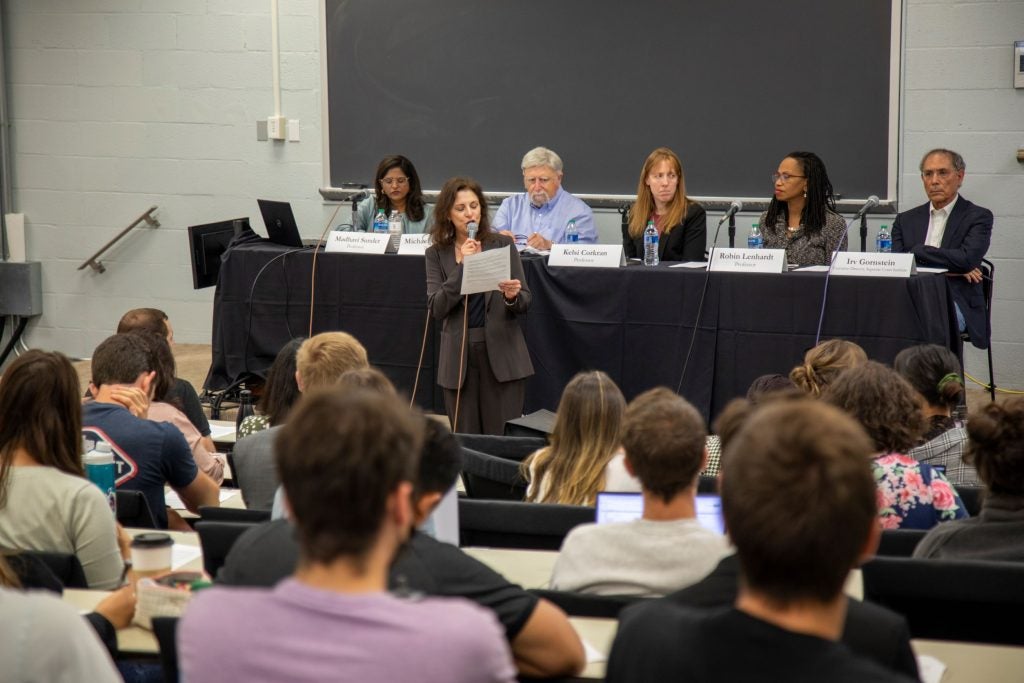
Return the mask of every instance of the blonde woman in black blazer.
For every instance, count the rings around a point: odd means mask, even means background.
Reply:
[[[482,251],[513,245],[512,238],[491,231],[485,195],[477,182],[467,178],[452,178],[446,182],[439,195],[431,228],[432,246],[427,249],[425,259],[428,303],[431,316],[443,321],[439,354],[438,383],[443,389],[447,414],[455,430],[464,433],[502,434],[505,421],[522,415],[525,394],[525,379],[533,374],[533,367],[517,317],[528,310],[531,300],[519,255],[514,246],[510,247],[511,279],[498,282],[498,290],[468,296],[468,322],[466,299],[461,293],[463,258]],[[467,229],[469,222],[478,223],[477,239],[469,239]],[[463,329],[468,337],[463,345]]]

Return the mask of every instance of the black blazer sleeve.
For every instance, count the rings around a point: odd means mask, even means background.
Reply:
[[[991,211],[971,203],[961,197],[957,202],[947,223],[942,241],[945,247],[933,247],[922,244],[915,245],[910,249],[919,265],[947,268],[951,273],[965,273],[979,267],[989,248],[994,219]]]
[[[682,223],[676,226],[661,238],[663,246],[659,255],[661,261],[705,261],[705,255],[707,224],[706,212],[703,207],[695,203],[691,203]]]

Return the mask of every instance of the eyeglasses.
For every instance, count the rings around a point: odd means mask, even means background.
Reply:
[[[789,180],[793,178],[805,178],[806,176],[787,174],[789,173],[784,173],[772,172],[771,177],[773,182],[777,182],[780,180],[784,183],[788,183]]]
[[[399,186],[405,185],[408,181],[408,177],[398,177],[396,178],[384,178],[380,180],[381,184],[388,187]]]
[[[939,178],[943,180],[947,179],[954,173],[952,169],[946,168],[941,168],[943,169],[923,171],[921,174],[922,178],[926,179],[930,179],[937,176]]]

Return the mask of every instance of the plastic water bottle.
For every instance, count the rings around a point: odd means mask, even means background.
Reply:
[[[575,220],[571,219],[568,222],[565,233],[565,243],[578,243],[579,237],[578,231],[576,225]]]
[[[657,266],[659,262],[659,236],[654,224],[653,220],[649,220],[643,234],[644,236],[644,249],[643,262],[645,266]]]
[[[880,253],[891,253],[892,249],[892,240],[888,225],[881,225],[877,234],[876,241],[876,250]]]
[[[759,228],[759,223],[756,222],[752,224],[750,232],[748,236],[747,245],[749,249],[759,249],[763,248],[763,239],[762,234]]]
[[[396,253],[401,241],[401,236],[403,232],[403,222],[401,214],[396,210],[392,210],[388,223],[388,231],[390,238],[389,250]]]
[[[116,474],[116,466],[111,445],[100,440],[89,450],[85,453],[83,457],[87,478],[98,487],[105,494],[112,512],[116,515],[116,490],[115,486]]]
[[[373,233],[388,233],[388,219],[383,208],[378,210],[373,221]]]

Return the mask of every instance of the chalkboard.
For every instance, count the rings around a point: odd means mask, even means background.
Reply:
[[[633,195],[642,163],[652,148],[668,145],[682,157],[689,195],[701,197],[769,197],[771,190],[770,174],[789,150],[811,150],[823,157],[836,192],[847,198],[886,195],[895,152],[890,149],[890,53],[893,0],[828,1],[818,0],[629,0],[325,0],[329,183],[371,182],[378,160],[396,152],[413,159],[426,189],[437,190],[450,175],[471,175],[489,191],[522,191],[520,161],[525,151],[540,144],[554,149],[565,160],[565,189],[583,195]]]

